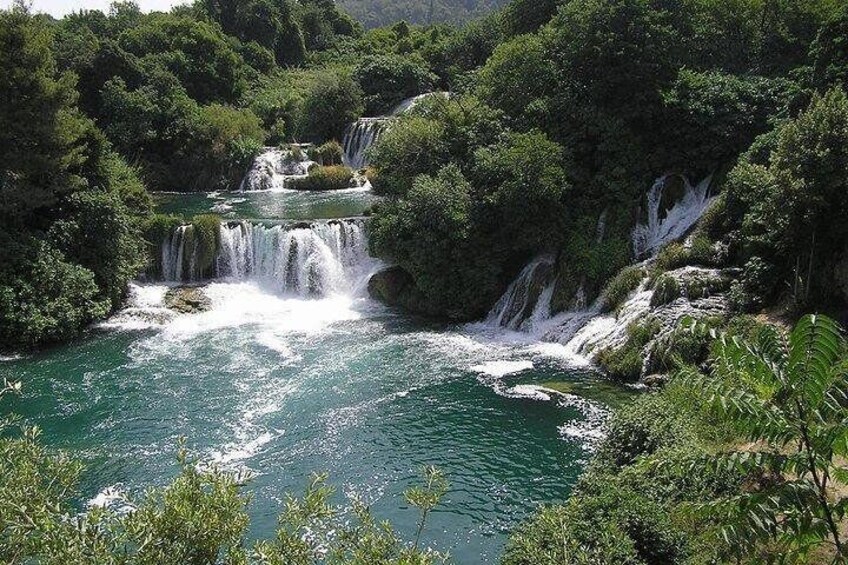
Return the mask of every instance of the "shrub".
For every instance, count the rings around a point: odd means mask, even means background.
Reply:
[[[106,315],[110,308],[110,301],[101,297],[93,272],[79,265],[71,263],[65,255],[45,242],[32,239],[20,243],[4,242],[4,250],[11,251],[14,261],[0,266],[0,342],[3,348],[22,347],[26,348],[45,343],[54,343],[72,338],[89,323]]]
[[[665,272],[689,265],[691,260],[690,250],[685,247],[681,242],[672,242],[661,249],[655,261],[655,268],[660,272]]]
[[[418,57],[411,57],[407,55],[376,55],[367,57],[360,61],[354,73],[354,79],[358,82],[365,94],[364,99],[367,115],[374,116],[382,115],[390,111],[403,100],[430,90],[436,78],[429,71],[425,62]]]
[[[670,303],[681,297],[682,293],[680,285],[674,277],[667,275],[663,275],[654,283],[654,292],[651,298],[651,307],[656,308]]]
[[[308,191],[319,191],[336,190],[350,188],[353,180],[353,172],[349,168],[342,166],[315,166],[309,171],[309,176],[302,178],[292,179],[289,185],[292,189]]]
[[[633,266],[624,269],[607,285],[603,292],[603,299],[605,311],[614,311],[618,309],[640,285],[644,278],[645,272],[643,268],[637,266]]]
[[[342,164],[343,156],[343,148],[337,141],[333,140],[320,146],[310,148],[308,152],[309,158],[322,166],[337,166]]]
[[[612,378],[624,381],[637,381],[642,375],[643,370],[644,348],[657,334],[660,330],[660,322],[652,318],[641,321],[634,322],[627,328],[628,338],[625,344],[619,348],[610,347],[602,350],[598,353],[597,362]]]
[[[687,319],[681,321],[675,329],[654,342],[650,348],[648,373],[671,373],[687,365],[699,365],[706,361],[710,351],[712,340],[709,329],[721,327],[723,321],[719,318],[706,318],[695,323]]]

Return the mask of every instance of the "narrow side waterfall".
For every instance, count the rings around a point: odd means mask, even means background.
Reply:
[[[285,190],[288,179],[308,175],[309,169],[315,163],[295,151],[269,147],[257,156],[249,170],[242,181],[240,190],[248,192],[253,191],[275,191]]]
[[[632,243],[635,256],[639,258],[653,255],[666,244],[682,237],[691,229],[709,207],[714,199],[710,194],[712,176],[708,177],[694,186],[684,177],[679,177],[683,183],[683,196],[678,198],[670,209],[662,209],[670,179],[676,177],[668,175],[657,180],[647,195],[647,224],[640,224],[632,231]]]
[[[364,168],[368,165],[367,154],[368,149],[376,143],[388,123],[389,118],[362,118],[348,126],[343,139],[343,164],[351,169],[356,170]]]
[[[486,324],[493,327],[499,327],[514,330],[529,330],[539,323],[550,318],[551,314],[551,301],[554,290],[554,259],[549,256],[543,256],[534,260],[527,265],[488,314]]]
[[[170,282],[189,282],[212,276],[230,280],[258,280],[283,293],[301,296],[318,297],[336,293],[354,293],[364,286],[375,262],[368,254],[368,241],[364,223],[361,219],[315,223],[308,227],[269,226],[247,222],[223,223],[220,228],[218,245],[211,263],[211,272],[203,274],[202,255],[193,251],[192,238],[186,236],[194,227],[188,226],[179,227],[162,246],[163,277]]]

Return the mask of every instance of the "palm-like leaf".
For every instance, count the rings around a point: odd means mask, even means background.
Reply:
[[[726,336],[718,336],[711,361],[711,374],[708,378],[693,368],[681,371],[680,379],[697,392],[707,405],[736,429],[740,436],[758,447],[745,451],[714,454],[693,463],[693,468],[708,470],[731,469],[747,477],[769,472],[775,480],[753,492],[748,492],[702,505],[700,510],[714,517],[722,516],[723,537],[729,545],[744,546],[756,541],[769,541],[786,547],[785,555],[805,552],[812,546],[827,541],[843,551],[836,521],[848,514],[848,499],[833,501],[828,489],[829,480],[848,481],[848,471],[834,463],[834,455],[848,456],[848,364],[845,360],[845,343],[841,329],[834,321],[822,316],[806,316],[788,334],[776,328],[763,329],[751,343]]]

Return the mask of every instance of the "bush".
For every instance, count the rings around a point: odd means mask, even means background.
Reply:
[[[710,351],[710,346],[713,340],[709,332],[710,328],[719,328],[724,320],[713,318],[707,318],[694,323],[690,320],[682,320],[675,329],[654,342],[649,353],[648,368],[648,373],[672,373],[688,365],[700,365],[706,361]]]
[[[309,158],[322,166],[336,166],[342,164],[343,156],[343,148],[337,141],[333,140],[326,143],[320,146],[310,148],[308,152]]]
[[[371,55],[361,60],[355,69],[353,77],[363,89],[366,115],[377,116],[386,114],[405,99],[431,90],[436,78],[429,71],[425,62],[418,57],[395,55]]]
[[[434,120],[415,116],[411,116],[398,121],[382,135],[376,145],[372,147],[370,163],[378,173],[373,189],[380,194],[395,196],[403,196],[409,191],[416,177],[422,174],[434,174],[450,159],[444,125]]]
[[[656,270],[660,272],[665,272],[677,269],[689,265],[691,261],[691,255],[690,250],[685,247],[682,243],[676,242],[672,242],[661,249],[654,264]]]
[[[655,308],[669,304],[682,296],[682,292],[679,282],[674,277],[667,275],[661,275],[654,285],[654,291],[650,301],[651,308]]]
[[[605,311],[616,311],[640,285],[644,279],[645,273],[643,268],[637,266],[633,266],[624,269],[607,285],[602,295]]]
[[[597,459],[599,463],[618,469],[631,464],[641,457],[652,455],[661,449],[684,441],[689,442],[695,435],[689,418],[682,407],[671,404],[663,393],[648,393],[616,412],[608,426],[607,435],[599,448]]]
[[[10,253],[13,261],[0,266],[0,342],[3,348],[29,348],[40,344],[60,342],[74,337],[89,323],[106,315],[110,309],[110,301],[101,297],[93,272],[79,265],[71,263],[66,256],[45,242],[30,238],[22,242],[3,241],[4,250]]]
[[[311,191],[322,191],[346,189],[351,187],[353,179],[353,172],[349,168],[342,166],[315,166],[309,172],[309,176],[302,178],[291,179],[289,187],[296,190]]]
[[[644,320],[631,323],[627,330],[628,338],[625,344],[619,348],[610,347],[602,350],[598,353],[597,360],[598,364],[614,379],[630,382],[638,381],[643,372],[644,354],[644,349],[657,334],[661,328],[659,321],[649,318]]]
[[[364,109],[362,90],[347,72],[323,70],[317,73],[311,79],[304,98],[301,118],[302,124],[299,130],[305,139],[314,143],[322,143],[328,140],[341,138],[347,126],[362,116]]]

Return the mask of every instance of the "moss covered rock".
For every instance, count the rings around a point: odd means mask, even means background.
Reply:
[[[190,286],[172,288],[166,293],[165,300],[166,307],[177,312],[185,314],[191,314],[205,312],[211,310],[212,306],[211,300],[206,296],[201,287]]]

